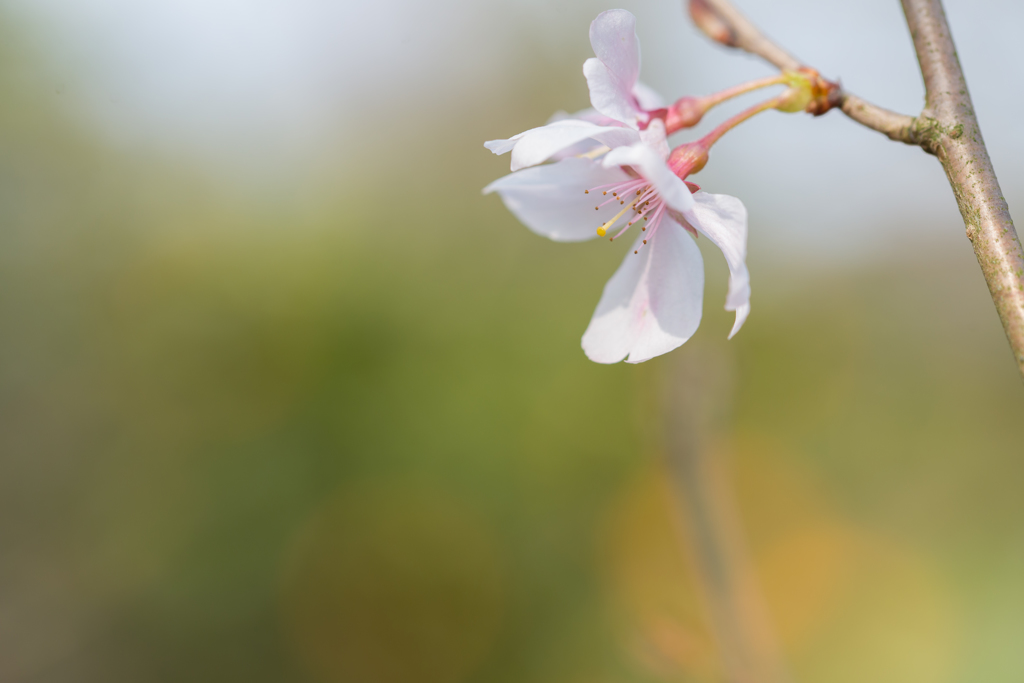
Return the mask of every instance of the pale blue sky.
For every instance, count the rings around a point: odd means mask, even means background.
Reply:
[[[542,49],[564,57],[569,68],[578,68],[589,54],[586,27],[595,14],[612,6],[591,0],[550,4],[539,0],[467,0],[340,2],[317,0],[5,0],[6,13],[17,18],[68,108],[116,144],[165,150],[194,159],[231,183],[286,186],[295,170],[317,155],[324,135],[365,137],[365,111],[425,97],[430,107],[471,97],[480,87],[497,88],[524,49]],[[947,184],[935,160],[852,124],[836,112],[817,121],[773,113],[725,138],[698,180],[709,189],[741,196],[751,209],[752,220],[770,228],[771,238],[751,237],[768,251],[804,251],[844,258],[876,254],[873,244],[890,239],[895,225],[907,241],[925,233],[934,244],[959,245],[963,234]],[[895,0],[741,0],[740,6],[793,52],[859,94],[894,109],[916,113],[924,94],[903,19]],[[1001,0],[948,0],[947,8],[983,129],[1012,210],[1024,205],[1024,130],[1018,122],[1024,109],[1024,61],[1016,45],[1024,25],[1024,3]],[[619,4],[637,14],[644,57],[643,78],[670,99],[689,92],[707,92],[769,72],[761,62],[714,46],[695,32],[677,1],[636,0]],[[565,102],[566,110],[586,106],[583,99]],[[519,131],[495,129],[493,137],[504,137]],[[521,45],[526,33],[534,37],[531,46]],[[522,121],[524,129],[540,122]]]

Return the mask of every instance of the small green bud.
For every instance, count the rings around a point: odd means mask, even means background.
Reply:
[[[780,96],[780,103],[775,107],[780,111],[791,113],[800,111],[804,111],[818,117],[840,104],[842,93],[841,88],[838,82],[832,82],[822,78],[816,70],[808,67],[802,67],[797,70],[782,72],[789,89]]]
[[[783,73],[789,89],[780,96],[780,103],[776,106],[777,110],[788,113],[804,112],[815,97],[815,82],[808,74],[794,71],[787,71]]]

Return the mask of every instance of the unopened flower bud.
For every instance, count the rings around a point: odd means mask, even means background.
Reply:
[[[703,169],[709,159],[708,148],[701,140],[679,146],[672,151],[668,159],[669,168],[681,179],[685,179],[689,175],[696,173]]]
[[[731,47],[737,47],[737,40],[735,32],[727,22],[704,0],[690,0],[688,5],[690,15],[695,25],[699,28],[710,38],[721,44]]]
[[[686,96],[678,100],[668,109],[665,120],[666,128],[669,133],[694,126],[699,123],[708,108],[705,98]]]

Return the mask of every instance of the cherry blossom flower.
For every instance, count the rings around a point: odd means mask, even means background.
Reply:
[[[730,338],[740,329],[749,312],[749,275],[745,264],[747,225],[745,209],[739,199],[725,195],[715,195],[688,187],[683,178],[704,166],[708,150],[698,143],[682,146],[670,154],[663,121],[653,120],[633,144],[617,144],[599,160],[574,156],[549,164],[523,168],[488,185],[483,193],[497,192],[511,212],[531,230],[556,241],[580,241],[608,234],[613,241],[632,230],[637,235],[633,247],[606,286],[581,343],[588,358],[600,363],[641,362],[677,348],[695,333],[702,315],[704,274],[701,254],[693,239],[698,233],[706,236],[723,251],[731,274],[725,309],[737,312]],[[616,210],[595,229],[594,210],[601,219]]]
[[[564,157],[568,153],[588,153],[596,156],[614,147],[635,144],[641,140],[641,133],[652,121],[655,114],[665,112],[663,101],[652,89],[639,82],[640,60],[639,41],[635,32],[635,17],[626,10],[610,10],[600,14],[590,25],[590,38],[596,57],[586,60],[583,70],[588,83],[593,109],[584,110],[573,115],[557,114],[547,125],[525,131],[508,139],[487,141],[484,146],[496,154],[511,152],[511,170],[515,171],[550,160]]]

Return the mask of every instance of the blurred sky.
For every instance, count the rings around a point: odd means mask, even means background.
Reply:
[[[47,62],[47,75],[33,85],[61,97],[62,106],[118,144],[200,161],[223,186],[283,203],[309,201],[302,187],[326,168],[351,170],[386,144],[398,128],[424,141],[431,137],[432,121],[475,115],[473,98],[500,90],[522,59],[538,57],[556,71],[577,74],[588,55],[587,26],[594,15],[612,5],[586,0],[551,4],[537,0],[505,0],[483,3],[468,0],[344,2],[320,0],[78,0],[6,0],[7,14],[19,17],[30,47]],[[756,255],[852,260],[875,257],[924,237],[928,245],[965,245],[953,198],[935,160],[854,125],[837,112],[817,121],[771,114],[725,138],[699,180],[714,191],[738,194],[751,208],[752,250]],[[813,0],[745,0],[740,7],[799,57],[876,103],[911,114],[919,111],[924,91],[898,4],[889,0],[848,3]],[[1024,21],[1024,4],[1007,0],[950,0],[946,5],[981,123],[1011,208],[1021,205],[1024,176],[1024,133],[1018,123],[1024,95],[1017,86],[1024,78],[1016,37]],[[645,57],[642,77],[668,98],[709,92],[769,72],[759,61],[712,45],[691,26],[679,2],[643,0],[619,3],[636,14]],[[587,105],[582,74],[560,101],[570,111]],[[525,119],[512,127],[494,124],[492,137],[505,137],[543,121]],[[480,141],[452,140],[452,146]]]

